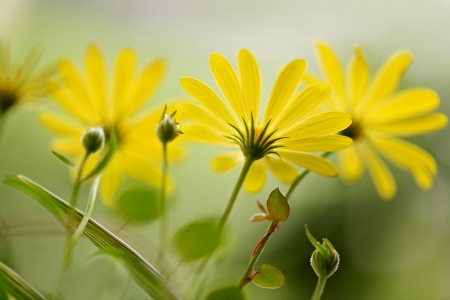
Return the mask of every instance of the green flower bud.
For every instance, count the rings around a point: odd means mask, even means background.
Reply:
[[[98,126],[96,127],[92,127],[87,130],[82,137],[81,142],[87,153],[91,154],[96,152],[100,150],[104,145],[105,141],[105,134],[103,129],[102,127],[104,126]]]
[[[163,144],[167,143],[171,141],[176,138],[179,134],[183,134],[180,130],[180,125],[175,121],[174,117],[176,113],[176,111],[170,115],[166,114],[167,105],[165,108],[161,119],[157,126],[156,132],[159,139]]]
[[[311,263],[312,267],[317,275],[317,276],[322,277],[328,278],[337,270],[340,258],[338,253],[328,239],[324,238],[321,247],[323,248],[321,249],[316,248],[312,255],[311,259]]]

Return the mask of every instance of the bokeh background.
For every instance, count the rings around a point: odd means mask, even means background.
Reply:
[[[118,51],[128,45],[138,52],[141,67],[156,57],[166,57],[169,67],[165,80],[149,105],[187,96],[178,84],[182,76],[196,77],[216,88],[208,66],[209,55],[214,52],[222,53],[234,63],[239,48],[249,48],[259,61],[263,80],[263,100],[267,98],[280,66],[297,57],[305,58],[311,70],[318,70],[313,44],[315,38],[326,40],[336,51],[345,65],[351,55],[353,45],[360,44],[373,71],[396,50],[408,48],[414,55],[414,62],[403,79],[400,88],[423,86],[436,90],[441,99],[440,111],[450,114],[450,0],[414,1],[407,0],[387,1],[287,1],[235,0],[219,1],[197,0],[188,1],[102,0],[1,0],[0,5],[0,37],[11,45],[14,59],[21,60],[34,45],[44,50],[40,66],[54,63],[59,57],[68,57],[81,68],[87,46],[94,42],[100,46],[111,66]],[[432,189],[426,193],[416,187],[410,174],[392,167],[398,186],[398,193],[394,200],[386,203],[379,199],[368,176],[355,185],[347,185],[339,179],[327,179],[314,174],[309,175],[294,193],[291,202],[291,217],[272,237],[259,262],[273,264],[286,275],[286,284],[279,290],[262,290],[251,284],[244,289],[249,299],[310,299],[317,278],[308,264],[313,249],[304,232],[305,222],[316,237],[327,237],[341,254],[341,266],[328,282],[323,299],[450,299],[450,205],[449,192],[450,164],[448,158],[450,147],[450,130],[445,130],[411,139],[434,155],[438,163],[439,171]],[[32,200],[2,184],[0,188],[0,258],[44,294],[50,293],[56,284],[63,247],[63,230],[50,214]],[[37,111],[55,107],[44,100],[43,105],[17,108],[8,115],[0,145],[0,177],[9,174],[24,174],[65,198],[69,197],[71,180],[66,168],[52,157],[49,151],[51,135],[38,124]],[[171,207],[171,233],[187,222],[201,217],[218,216],[222,212],[239,171],[215,175],[209,168],[209,160],[223,149],[200,145],[191,145],[187,160],[171,169],[178,188]],[[247,263],[252,249],[265,230],[267,223],[250,224],[247,219],[257,211],[255,200],[265,201],[269,192],[279,186],[283,193],[288,189],[270,177],[264,189],[259,195],[240,194],[230,220],[229,245],[221,256],[222,261],[209,279],[209,289],[237,282]],[[124,269],[107,257],[93,255],[97,249],[83,238],[76,251],[75,264],[64,278],[62,299],[119,299],[126,288],[129,277]],[[157,225],[153,223],[145,226],[126,226],[119,234],[151,262],[155,262]],[[93,216],[113,232],[118,231],[124,221],[99,202]],[[172,279],[182,294],[188,290],[187,280],[197,265],[191,264],[179,268]],[[138,287],[132,283],[124,299],[147,299]],[[171,248],[173,265],[177,262],[176,252]],[[88,190],[84,189],[82,195],[85,200]]]

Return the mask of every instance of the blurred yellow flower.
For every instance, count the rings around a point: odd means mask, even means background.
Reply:
[[[254,194],[263,188],[266,177],[266,169],[270,170],[277,179],[286,184],[291,184],[299,174],[291,162],[324,176],[331,177],[337,176],[338,172],[336,167],[324,158],[308,152],[341,150],[352,144],[351,139],[334,134],[350,126],[351,118],[347,113],[337,112],[327,112],[307,117],[314,110],[329,96],[330,90],[328,84],[320,83],[311,86],[299,93],[296,93],[305,71],[306,65],[305,60],[295,59],[284,67],[274,85],[261,122],[259,122],[261,83],[259,67],[254,57],[249,51],[244,49],[238,52],[238,76],[227,59],[215,52],[210,58],[210,69],[226,101],[222,100],[212,89],[202,82],[193,78],[183,78],[180,83],[185,91],[201,104],[187,103],[182,104],[178,107],[185,117],[191,118],[196,124],[184,126],[183,131],[186,137],[198,142],[237,147],[241,149],[221,154],[212,159],[211,166],[214,171],[222,172],[230,170],[245,160],[251,160],[252,164],[244,183],[245,190]]]
[[[116,61],[111,86],[108,78],[108,74],[102,54],[96,46],[90,46],[87,51],[85,61],[86,75],[80,74],[69,60],[63,58],[59,63],[59,73],[62,81],[61,85],[54,83],[51,88],[51,94],[55,102],[72,118],[62,117],[50,112],[45,112],[40,115],[40,120],[43,125],[57,136],[52,145],[53,149],[63,154],[75,157],[80,161],[85,153],[81,143],[81,137],[87,128],[103,125],[107,138],[112,125],[116,129],[118,140],[118,146],[115,156],[104,171],[100,187],[100,193],[108,205],[112,204],[111,199],[121,181],[127,174],[137,180],[159,186],[161,181],[161,175],[162,147],[156,135],[156,129],[165,107],[161,106],[142,114],[139,112],[160,84],[165,71],[165,63],[163,59],[158,59],[149,64],[137,75],[136,68],[137,60],[135,52],[131,49],[123,49],[119,54]],[[176,139],[168,149],[169,160],[175,160],[181,157],[180,139]],[[89,172],[101,154],[97,154],[88,160],[85,172]],[[174,105],[169,105],[168,109],[175,110]]]
[[[428,190],[432,185],[433,179],[437,171],[436,162],[430,154],[418,146],[398,138],[412,136],[432,132],[445,127],[448,121],[446,116],[441,113],[432,113],[439,105],[439,96],[433,91],[426,88],[410,88],[396,93],[397,87],[404,73],[412,62],[412,56],[409,52],[401,51],[393,55],[378,71],[371,81],[370,77],[369,66],[360,48],[356,47],[345,76],[339,59],[331,48],[323,42],[318,42],[316,46],[323,75],[332,88],[331,96],[325,103],[325,110],[344,111],[352,115],[353,124],[341,133],[354,139],[354,145],[338,153],[338,163],[344,180],[351,182],[357,182],[362,176],[366,167],[369,171],[378,193],[385,200],[391,199],[396,193],[396,183],[390,171],[379,156],[379,154],[395,165],[410,172],[421,189]],[[308,83],[316,84],[320,81],[316,76],[309,74],[305,78]]]
[[[2,44],[0,48],[0,116],[2,116],[13,107],[19,103],[29,102],[46,96],[48,93],[47,82],[54,73],[54,68],[47,68],[40,72],[33,74],[40,58],[40,53],[35,50],[30,51],[23,63],[16,66],[12,64],[8,45]]]

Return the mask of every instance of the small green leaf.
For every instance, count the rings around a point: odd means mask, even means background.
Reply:
[[[241,289],[235,286],[230,286],[232,287],[227,287],[219,289],[216,290],[211,292],[205,299],[206,300],[244,300],[245,298]]]
[[[51,150],[51,152],[59,161],[68,166],[73,168],[77,168],[77,166],[75,162],[70,158],[64,155],[53,150]]]
[[[213,252],[221,243],[221,236],[217,230],[217,221],[212,219],[206,219],[202,220],[197,220],[182,227],[177,231],[174,237],[174,242],[175,246],[185,260],[197,260]]]
[[[0,299],[8,299],[5,294],[11,295],[14,299],[29,300],[44,300],[45,298],[21,277],[11,269],[2,263],[0,261]],[[7,298],[2,298],[4,296]]]
[[[85,182],[91,178],[102,172],[112,158],[117,148],[117,136],[115,131],[112,127],[111,130],[109,137],[109,149],[108,151],[103,158],[88,175],[81,180],[82,183]]]
[[[259,271],[253,276],[252,282],[259,287],[263,288],[274,289],[280,288],[284,285],[285,279],[284,275],[279,270],[272,266],[267,264],[260,265]]]
[[[326,262],[328,261],[328,253],[327,249],[314,238],[310,232],[307,227],[307,224],[305,224],[306,235],[314,247],[320,251],[322,255]]]
[[[278,222],[282,222],[286,220],[289,216],[290,210],[289,205],[286,199],[280,192],[278,188],[274,190],[273,190],[270,195],[267,201],[267,207],[270,215],[273,221]]]
[[[158,189],[147,185],[142,184],[140,185],[135,185],[128,188],[122,193],[120,195],[116,201],[116,205],[115,207],[126,220],[131,222],[146,223],[156,220],[159,216],[159,203],[160,193]]]

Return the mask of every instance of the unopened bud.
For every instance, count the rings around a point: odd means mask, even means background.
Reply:
[[[323,277],[328,278],[337,270],[339,263],[340,258],[338,253],[328,239],[324,238],[323,240],[322,247],[325,248],[326,256],[323,255],[323,251],[316,249],[313,253],[311,259],[311,265],[315,272],[319,277]]]
[[[92,127],[87,130],[82,137],[81,141],[84,148],[85,148],[86,152],[90,154],[98,151],[104,146],[105,140],[105,134],[101,125],[96,127]]]
[[[175,121],[174,117],[176,113],[176,111],[170,115],[166,114],[166,111],[167,107],[165,107],[162,117],[159,123],[158,124],[156,131],[158,137],[160,141],[164,144],[169,142],[176,138],[179,134],[183,134],[180,130],[180,125]]]

